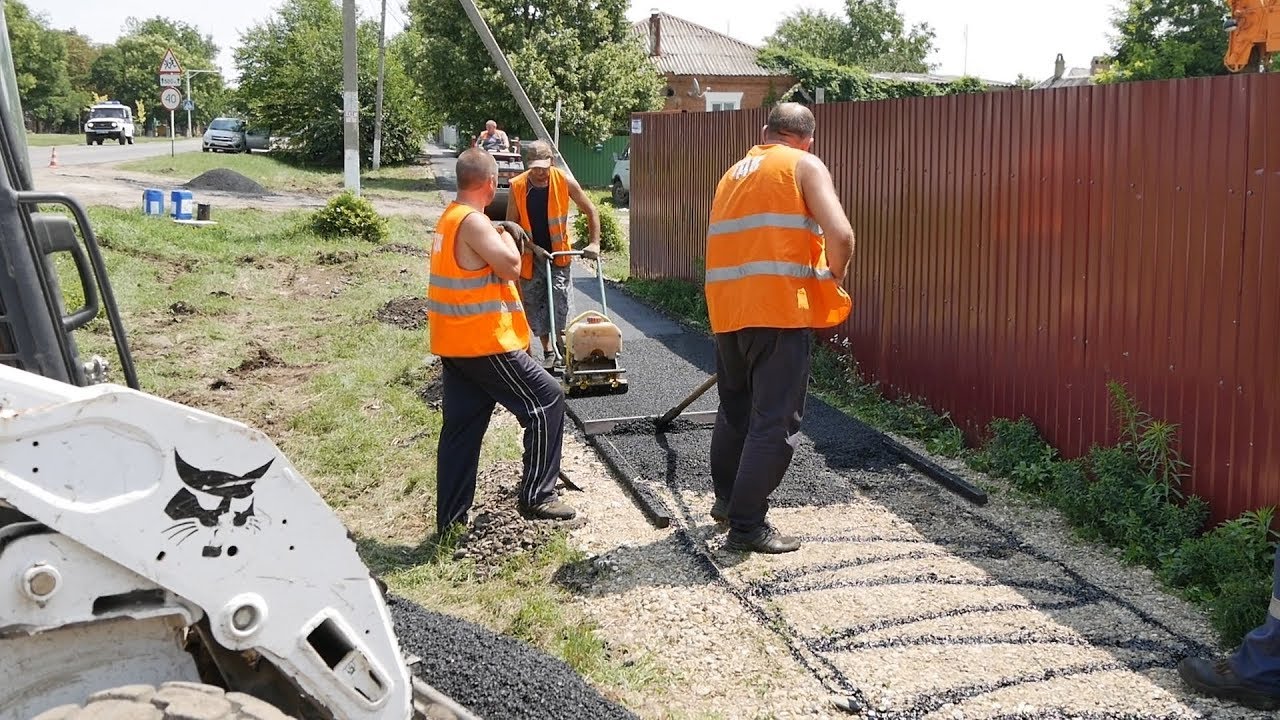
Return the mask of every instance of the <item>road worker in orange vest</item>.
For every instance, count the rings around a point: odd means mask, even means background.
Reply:
[[[523,474],[518,503],[522,512],[535,519],[565,520],[574,518],[576,511],[558,499],[554,486],[560,470],[565,411],[564,393],[557,382],[527,354],[529,328],[514,281],[520,276],[522,244],[528,241],[523,229],[511,222],[491,223],[483,213],[497,192],[497,164],[492,156],[480,148],[471,148],[461,154],[456,167],[458,193],[437,224],[431,256],[428,301],[430,352],[440,357],[443,371],[443,422],[437,450],[437,531],[443,536],[458,522],[464,526],[473,503],[481,445],[496,403],[514,414],[524,429]]]
[[[600,245],[600,222],[597,210],[575,179],[552,165],[553,151],[548,143],[538,140],[527,147],[526,172],[511,180],[506,219],[517,223],[528,233],[533,243],[550,253],[572,250],[569,228],[570,200],[588,217],[589,243],[584,249],[584,257],[598,261]],[[541,339],[543,365],[550,363],[554,356],[550,343],[550,312],[555,311],[555,329],[563,334],[571,308],[571,257],[556,258],[552,270],[552,308],[547,307],[547,275],[544,261],[535,259],[531,248],[522,259],[520,290],[532,332]],[[564,354],[563,336],[554,338],[562,358]]]
[[[789,467],[801,425],[809,378],[812,329],[833,327],[848,318],[852,303],[842,286],[854,249],[854,234],[835,191],[831,175],[822,161],[808,152],[814,143],[815,119],[808,107],[786,102],[773,108],[763,129],[763,140],[727,171],[718,184],[711,210],[706,247],[705,295],[717,352],[717,382],[720,404],[710,451],[715,500],[710,514],[718,522],[730,525],[725,548],[743,552],[785,553],[800,549],[799,540],[780,534],[766,519],[768,500]]]

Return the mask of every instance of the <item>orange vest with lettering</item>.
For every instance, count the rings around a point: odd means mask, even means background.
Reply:
[[[828,328],[845,321],[852,308],[851,298],[834,280],[828,265],[821,228],[809,214],[796,177],[796,168],[806,152],[783,145],[765,145],[754,147],[721,178],[713,201],[706,244],[705,295],[713,333],[726,333],[748,328]]]
[[[455,253],[459,229],[465,218],[478,210],[455,202],[449,205],[436,227],[430,263],[430,277],[427,295],[430,351],[440,357],[478,357],[526,350],[530,341],[530,331],[514,282],[501,280],[489,267],[479,270],[464,269],[458,264]]]
[[[553,252],[566,252],[572,249],[568,231],[568,218],[570,198],[567,179],[561,170],[553,166],[550,170],[547,217]],[[529,182],[529,171],[512,179],[510,183],[510,198],[515,202],[518,213],[518,223],[532,237],[532,229],[527,207],[527,198]],[[533,277],[533,253],[529,250],[522,258],[521,276],[527,280]],[[568,256],[555,258],[554,264],[559,267],[568,266],[573,259]]]

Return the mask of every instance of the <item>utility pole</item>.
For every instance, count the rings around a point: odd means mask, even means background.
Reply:
[[[372,168],[376,171],[380,169],[381,151],[381,138],[383,115],[382,109],[383,105],[383,90],[385,67],[385,35],[386,13],[386,0],[382,0],[379,42],[379,62],[376,93],[375,126],[373,144]]]
[[[344,184],[346,189],[352,191],[356,196],[360,195],[359,126],[359,111],[357,81],[357,45],[355,0],[343,0],[343,89],[344,153]]]
[[[185,74],[186,90],[186,100],[191,100],[192,96],[191,85],[191,77],[196,74],[205,73],[220,74],[220,70],[186,70]],[[187,121],[187,138],[192,137],[192,124],[191,109],[186,109]]]

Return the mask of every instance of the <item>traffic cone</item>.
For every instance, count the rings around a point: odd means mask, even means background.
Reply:
[[[54,169],[59,167],[57,158],[57,154],[56,147],[52,149],[50,162],[48,167]]]

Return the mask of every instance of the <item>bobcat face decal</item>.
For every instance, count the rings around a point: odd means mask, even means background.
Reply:
[[[206,557],[221,557],[224,551],[223,543],[238,532],[259,530],[262,522],[255,513],[254,500],[254,485],[270,468],[275,459],[240,476],[220,471],[199,469],[185,462],[175,449],[174,455],[176,470],[185,486],[172,497],[165,508],[165,513],[176,522],[164,531],[169,538],[181,544],[194,536],[200,536],[204,543],[202,554]],[[238,550],[234,545],[227,548],[227,555],[235,555]]]

